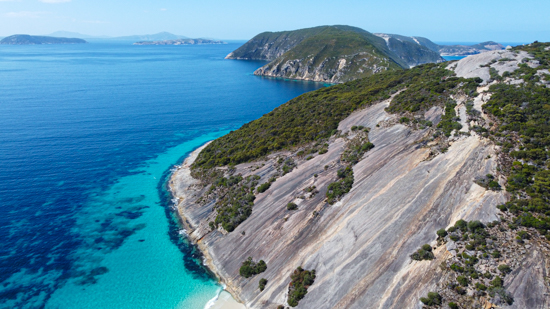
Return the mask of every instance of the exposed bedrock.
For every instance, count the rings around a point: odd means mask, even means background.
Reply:
[[[267,191],[257,195],[252,215],[231,233],[223,235],[220,231],[209,232],[207,223],[215,217],[211,204],[201,206],[194,202],[203,189],[195,188],[186,168],[178,170],[171,181],[175,195],[180,198],[179,211],[189,222],[194,230],[191,235],[210,256],[212,265],[231,291],[250,308],[270,308],[285,303],[291,272],[299,266],[309,269],[316,269],[317,278],[297,308],[422,308],[419,298],[435,287],[440,277],[439,261],[450,255],[442,246],[435,252],[436,260],[431,262],[415,262],[408,256],[425,243],[435,244],[435,231],[449,226],[459,219],[489,221],[498,220],[497,206],[507,200],[506,193],[486,190],[473,182],[474,178],[495,172],[495,146],[487,140],[474,135],[454,138],[447,152],[431,158],[429,148],[423,148],[418,143],[428,132],[423,130],[414,130],[394,122],[384,109],[389,102],[384,102],[355,113],[340,123],[339,129],[347,133],[353,124],[372,128],[368,137],[375,146],[354,168],[355,181],[352,190],[339,202],[331,206],[324,202],[326,188],[335,178],[334,167],[345,147],[345,138],[339,138],[331,142],[328,153],[299,163],[298,168],[275,181]],[[524,304],[532,308],[544,308],[547,303],[541,303],[542,297],[533,298],[526,291],[536,291],[542,295],[548,292],[543,283],[543,274],[546,270],[546,260],[535,251],[526,264],[515,269],[509,288],[516,300],[514,307],[519,308]],[[274,172],[274,163],[278,154],[269,155],[269,160],[238,165],[236,171],[244,176],[254,174],[264,176]],[[241,263],[249,256],[266,261],[268,268],[261,275],[246,279],[238,275]],[[303,189],[314,184],[320,192],[313,197],[302,199]],[[263,293],[258,290],[258,281],[262,277],[269,281]],[[288,211],[285,205],[292,201],[298,203],[298,211]],[[440,113],[431,111],[431,116],[436,122]]]

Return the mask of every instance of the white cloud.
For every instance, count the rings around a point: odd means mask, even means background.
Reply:
[[[9,12],[4,14],[4,16],[8,17],[17,18],[38,18],[45,14],[47,14],[47,12],[41,12],[25,11],[22,11],[18,12]]]
[[[71,2],[71,0],[39,0],[40,2],[47,3],[52,3],[50,4],[59,3],[64,3]]]
[[[166,11],[168,9],[164,8],[161,8],[160,11]]]

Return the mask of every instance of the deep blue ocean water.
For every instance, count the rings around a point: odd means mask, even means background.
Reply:
[[[0,308],[202,308],[220,290],[220,286],[202,265],[199,253],[186,241],[170,208],[170,197],[165,188],[171,166],[181,163],[186,154],[204,143],[257,118],[290,99],[323,86],[317,83],[285,81],[252,76],[252,72],[260,66],[260,62],[224,60],[225,56],[240,44],[192,46],[135,46],[117,43],[78,45],[24,46],[0,46]]]

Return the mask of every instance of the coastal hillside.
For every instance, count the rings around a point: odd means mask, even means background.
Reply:
[[[463,56],[472,55],[494,50],[502,50],[506,47],[498,43],[490,41],[472,45],[438,45],[426,38],[420,37],[410,37],[393,34],[375,33],[375,35],[384,39],[390,50],[397,52],[403,48],[402,45],[415,44],[429,48],[429,49],[438,53],[442,56]]]
[[[457,62],[421,65],[407,70],[393,70],[305,94],[195,151],[173,175],[170,184],[179,214],[187,225],[190,238],[199,244],[209,266],[227,286],[228,290],[249,308],[526,308],[548,308],[550,304],[549,268],[550,256],[550,196],[547,145],[550,138],[548,101],[550,97],[550,44],[535,43],[504,51],[492,51],[468,57]]]
[[[65,38],[42,36],[20,35],[11,35],[13,36],[6,37],[0,41],[0,45],[29,45],[52,44],[80,44],[87,43],[85,40],[76,38]]]
[[[272,62],[254,71],[256,75],[317,81],[335,83],[339,83],[369,76],[387,70],[397,70],[425,63],[444,61],[437,53],[421,45],[405,43],[394,51],[389,49],[384,40],[364,30],[348,26],[322,26],[300,30],[259,34],[241,47],[228,55],[225,59],[268,60]]]

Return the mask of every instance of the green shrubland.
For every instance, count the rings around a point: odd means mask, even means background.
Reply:
[[[288,304],[292,307],[296,307],[301,299],[307,294],[307,289],[313,284],[316,277],[315,270],[305,270],[300,267],[298,267],[291,276],[291,281],[289,285],[288,300]]]

